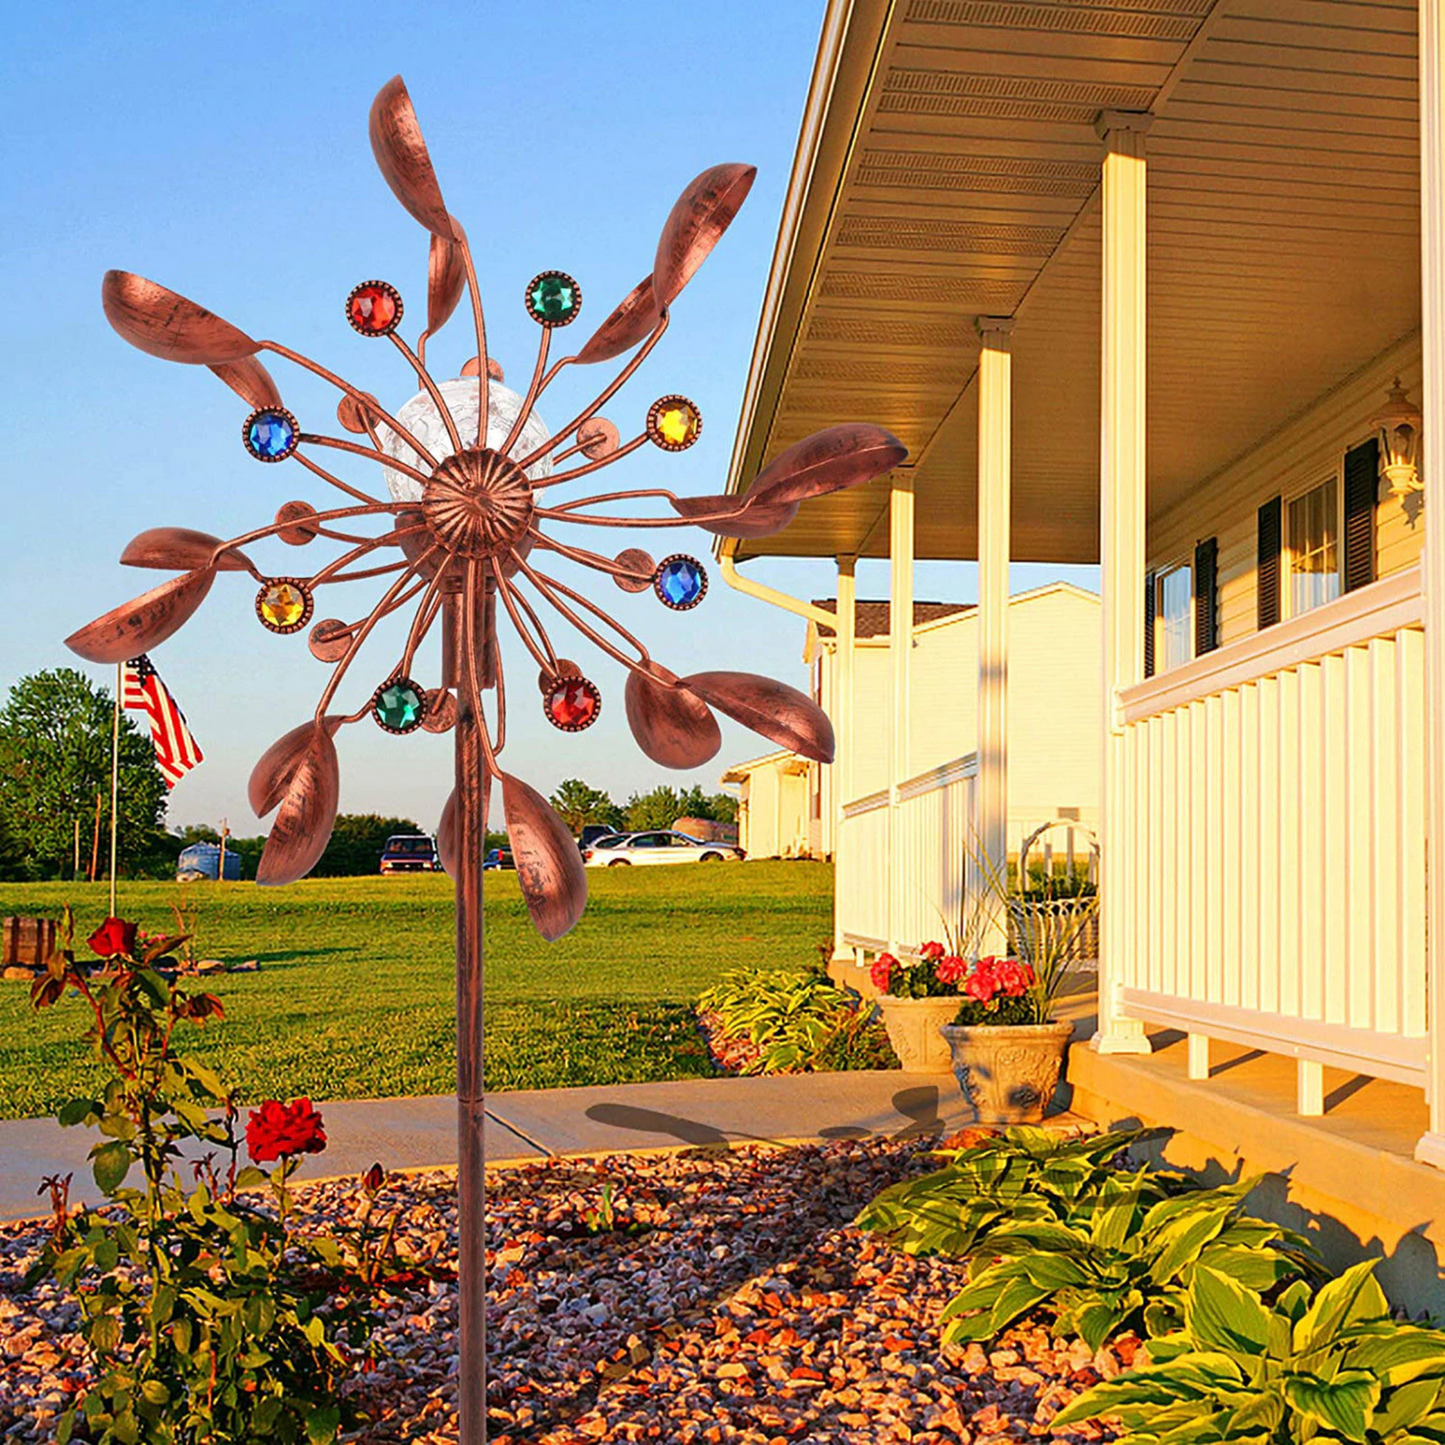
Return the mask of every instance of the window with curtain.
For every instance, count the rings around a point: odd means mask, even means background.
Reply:
[[[1155,581],[1155,665],[1159,672],[1188,662],[1193,658],[1192,622],[1192,567],[1186,563],[1158,572]]]
[[[1291,501],[1288,506],[1288,534],[1290,615],[1298,615],[1339,597],[1341,590],[1339,555],[1338,485],[1334,477]]]

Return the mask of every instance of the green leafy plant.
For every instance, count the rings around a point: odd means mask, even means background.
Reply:
[[[819,1067],[822,1059],[839,1056],[850,1057],[862,1050],[866,1036],[880,1032],[856,993],[836,987],[818,972],[747,967],[729,971],[699,998],[699,1009],[715,1014],[724,1034],[748,1039],[758,1050],[757,1058],[743,1067],[746,1073],[802,1072]]]
[[[879,1234],[905,1253],[967,1256],[986,1249],[992,1229],[1030,1220],[1068,1221],[1087,1218],[1105,1183],[1116,1174],[1112,1163],[1130,1148],[1159,1132],[1131,1129],[1074,1137],[1038,1127],[1017,1126],[1000,1133],[981,1133],[964,1148],[935,1152],[947,1162],[942,1169],[889,1187],[873,1199],[856,1218],[859,1228]],[[1150,1170],[1143,1185],[1159,1200],[1192,1185],[1184,1176],[1170,1171]]]
[[[993,1228],[973,1247],[969,1284],[944,1306],[944,1341],[990,1340],[1023,1315],[1042,1308],[1053,1315],[1058,1333],[1079,1335],[1094,1349],[1125,1329],[1153,1337],[1179,1327],[1189,1283],[1200,1266],[1227,1272],[1244,1286],[1266,1291],[1303,1276],[1321,1277],[1319,1260],[1307,1240],[1279,1225],[1243,1215],[1243,1201],[1258,1179],[1158,1199],[1147,1168],[1106,1178],[1095,1195],[1065,1219],[1035,1218]]]
[[[1106,1415],[1123,1423],[1125,1445],[1243,1442],[1270,1445],[1357,1441],[1357,1445],[1436,1445],[1445,1439],[1445,1331],[1394,1321],[1374,1274],[1375,1260],[1354,1266],[1313,1294],[1305,1281],[1291,1283],[1271,1305],[1238,1277],[1204,1263],[1196,1268],[1184,1299],[1182,1328],[1147,1345],[1148,1364],[1086,1390],[1051,1421],[1055,1429]]]
[[[99,1096],[73,1099],[58,1111],[61,1125],[93,1127],[102,1136],[89,1153],[94,1178],[111,1207],[67,1216],[60,1182],[51,1181],[57,1221],[34,1274],[48,1273],[76,1295],[95,1380],[59,1419],[57,1439],[64,1445],[80,1427],[95,1445],[193,1445],[270,1440],[321,1445],[361,1418],[337,1393],[364,1355],[372,1316],[365,1302],[336,1277],[337,1249],[320,1249],[293,1229],[290,1178],[301,1154],[325,1147],[321,1119],[306,1101],[269,1101],[249,1119],[246,1138],[253,1159],[276,1160],[275,1169],[239,1168],[236,1102],[213,1072],[174,1050],[176,1029],[223,1017],[222,1004],[209,994],[188,994],[155,969],[184,940],[171,937],[140,944],[136,925],[112,917],[91,935],[90,946],[105,962],[95,970],[76,962],[72,919],[67,909],[58,950],[31,990],[36,1008],[53,1007],[72,989],[90,1010],[87,1038],[110,1076]],[[192,1169],[192,1188],[181,1176],[182,1150],[198,1143],[216,1146],[230,1162],[218,1173],[215,1148]]]

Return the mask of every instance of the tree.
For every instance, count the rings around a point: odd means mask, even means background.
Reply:
[[[378,815],[355,815],[343,814],[337,816],[331,838],[324,853],[310,875],[314,877],[360,876],[378,873],[381,854],[388,838],[394,834],[423,835],[423,829],[411,819],[382,817]]]
[[[737,819],[737,800],[726,793],[704,794],[700,786],[695,784],[682,793],[669,786],[661,785],[645,794],[632,794],[626,806],[625,826],[630,831],[645,831],[672,828],[677,819],[685,817],[732,823]]]
[[[569,779],[562,782],[551,797],[551,804],[574,834],[579,834],[587,824],[602,824],[615,829],[621,828],[624,820],[623,809],[614,803],[607,792],[591,788],[579,779]]]
[[[76,819],[81,821],[83,861],[88,861],[96,797],[102,796],[102,839],[108,838],[113,697],[74,669],[60,668],[25,677],[14,685],[0,714],[0,831],[8,841],[3,852],[13,873],[28,878],[55,876],[70,870]],[[121,716],[118,857],[127,867],[150,852],[165,809],[166,784],[156,764],[152,742],[123,711]]]

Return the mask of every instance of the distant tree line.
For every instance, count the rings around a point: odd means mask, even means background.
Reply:
[[[80,823],[80,876],[87,874],[94,852],[100,876],[108,870],[110,826],[110,758],[114,695],[72,668],[58,668],[19,679],[0,711],[0,880],[35,880],[75,876],[76,824]],[[179,852],[193,842],[220,842],[216,828],[194,824],[172,832],[164,824],[167,791],[149,737],[124,710],[121,714],[118,869],[126,877],[173,877]],[[667,829],[683,816],[735,823],[738,801],[727,793],[705,794],[697,784],[683,791],[664,784],[620,802],[577,778],[560,783],[550,801],[575,835],[590,823],[628,832]],[[313,877],[373,875],[388,836],[425,832],[414,820],[370,814],[341,814]],[[254,878],[266,837],[227,837],[227,849],[241,857],[243,878]],[[487,847],[506,844],[505,833],[488,832]]]

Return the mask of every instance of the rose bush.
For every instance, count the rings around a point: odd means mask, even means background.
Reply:
[[[98,1445],[212,1445],[269,1440],[324,1445],[364,1419],[340,1387],[369,1362],[375,1317],[363,1288],[391,1272],[391,1227],[373,1224],[370,1210],[382,1182],[379,1170],[362,1181],[368,1201],[356,1240],[299,1236],[290,1223],[288,1179],[298,1157],[325,1146],[323,1121],[307,1100],[269,1101],[251,1115],[252,1159],[279,1159],[277,1169],[239,1168],[236,1098],[210,1069],[177,1053],[178,1030],[225,1016],[221,1002],[210,994],[188,994],[158,970],[183,938],[143,940],[132,922],[111,917],[90,937],[90,947],[108,963],[100,971],[76,963],[73,918],[66,909],[58,948],[32,988],[32,1005],[48,1009],[73,992],[89,1011],[88,1039],[110,1076],[96,1097],[71,1099],[58,1113],[61,1125],[94,1127],[101,1137],[90,1152],[93,1174],[108,1207],[69,1214],[61,1181],[51,1181],[57,1219],[29,1282],[49,1275],[76,1297],[92,1376],[56,1423],[58,1445],[79,1437]],[[181,1174],[184,1152],[198,1145],[211,1151]]]

